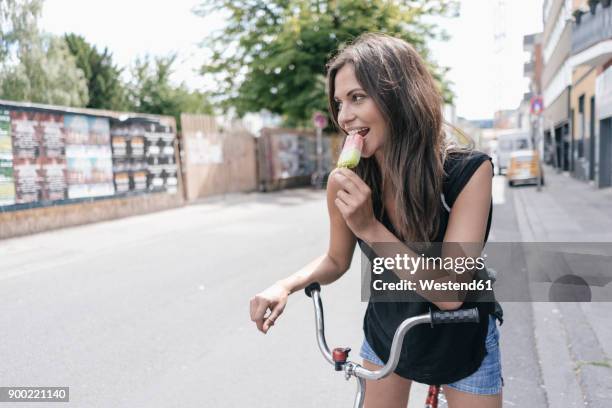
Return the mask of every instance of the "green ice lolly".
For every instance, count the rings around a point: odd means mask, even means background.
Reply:
[[[337,167],[342,168],[355,168],[358,164],[360,160],[362,147],[363,147],[363,140],[361,136],[356,132],[352,132],[347,135],[346,140],[339,158],[337,165]]]

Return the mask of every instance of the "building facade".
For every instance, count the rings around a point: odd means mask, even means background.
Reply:
[[[589,1],[585,0],[575,0],[573,4],[573,13],[571,50],[572,84],[570,102],[572,129],[572,160],[574,164],[572,174],[579,179],[591,181],[599,187],[612,187],[612,8],[610,0]]]
[[[598,187],[612,187],[612,9],[610,0],[545,0],[543,6],[542,60],[543,64],[541,84],[544,107],[542,122],[544,138],[544,160],[560,170],[567,171],[576,178],[594,183]],[[525,75],[529,73],[527,63],[525,67]],[[527,36],[523,42],[528,42]]]
[[[570,98],[572,79],[572,72],[569,60],[571,51],[572,27],[572,14],[573,4],[571,0],[545,0],[543,6],[543,18],[544,28],[542,36],[542,54],[544,67],[542,73],[542,92],[544,109],[542,124],[544,131],[544,149],[547,162],[560,169],[568,171],[572,168],[571,156],[570,107]]]
[[[524,64],[524,76],[529,79],[529,92],[525,93],[521,102],[519,109],[521,113],[519,123],[519,127],[530,131],[532,140],[535,148],[543,155],[542,136],[542,128],[541,117],[543,104],[542,97],[542,82],[541,82],[543,67],[542,44],[542,33],[534,33],[523,37],[523,50],[529,53],[529,61]]]

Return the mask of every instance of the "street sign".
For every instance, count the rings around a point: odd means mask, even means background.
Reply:
[[[327,125],[327,116],[322,112],[318,111],[313,114],[313,122],[315,127],[319,129],[324,129]]]
[[[535,115],[539,115],[542,113],[543,109],[543,100],[541,96],[535,96],[531,98],[531,113]]]

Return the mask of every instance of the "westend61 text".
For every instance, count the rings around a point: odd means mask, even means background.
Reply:
[[[482,290],[492,291],[492,281],[488,280],[474,280],[470,282],[455,282],[449,281],[445,282],[441,282],[434,280],[419,280],[418,283],[420,291],[484,291]],[[413,291],[417,290],[417,283],[412,281],[402,280],[398,282],[385,282],[381,280],[376,280],[372,282],[372,286],[375,291],[384,291],[388,290],[393,291]]]

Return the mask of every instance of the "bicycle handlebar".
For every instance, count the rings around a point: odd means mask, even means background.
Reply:
[[[332,354],[329,349],[326,342],[324,330],[324,324],[323,307],[321,299],[319,295],[320,291],[320,285],[317,281],[305,287],[305,292],[307,296],[312,298],[314,305],[318,345],[321,352],[325,358],[330,364],[335,365]]]
[[[478,308],[472,308],[470,309],[463,309],[451,311],[431,311],[431,325],[433,326],[439,324],[458,323],[469,322],[478,323],[479,319]]]
[[[318,282],[314,282],[310,284],[303,290],[305,290],[305,294],[309,297],[311,297],[311,294],[313,290],[320,291],[321,288],[319,283]]]
[[[479,315],[477,307],[470,309],[463,309],[451,311],[431,311],[427,313],[409,318],[403,321],[397,329],[394,335],[387,363],[380,370],[374,371],[368,370],[355,363],[347,362],[349,373],[358,377],[371,380],[375,380],[384,378],[394,371],[398,364],[402,345],[405,334],[413,327],[419,324],[430,323],[432,327],[438,324],[461,323],[472,322],[476,323],[479,322]],[[315,282],[309,285],[304,289],[307,296],[313,299],[316,320],[317,340],[320,349],[323,355],[330,364],[337,366],[329,349],[325,340],[323,310],[320,294],[321,287],[319,283]]]

